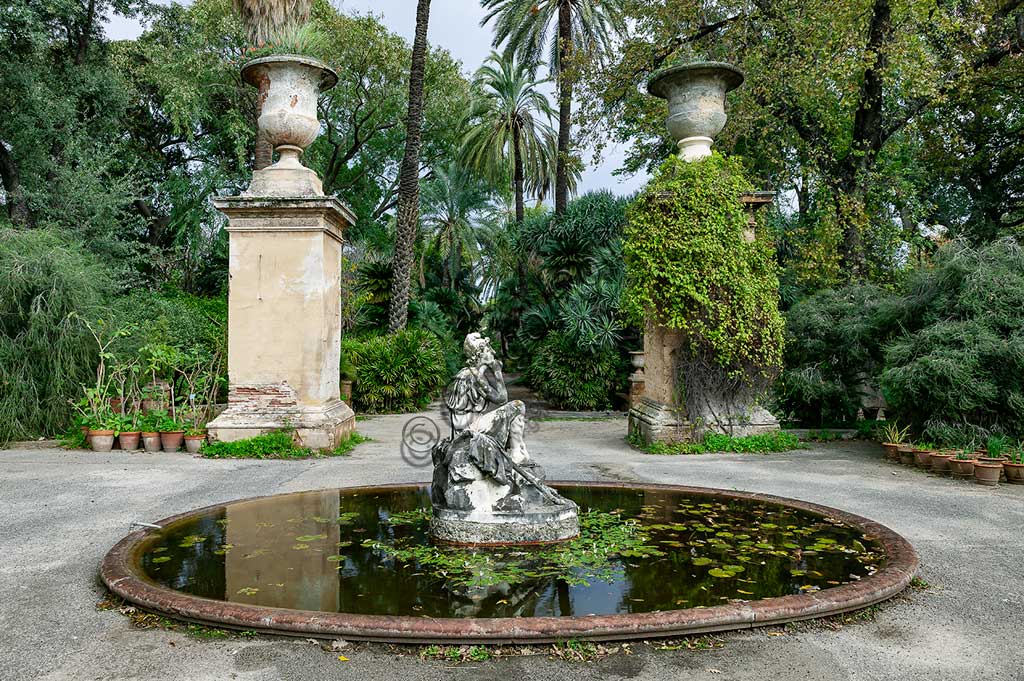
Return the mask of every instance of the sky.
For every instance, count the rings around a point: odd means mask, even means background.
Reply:
[[[479,25],[485,13],[476,0],[432,0],[428,34],[429,43],[446,49],[463,64],[463,69],[469,76],[491,52],[491,28]],[[589,165],[593,154],[587,149],[578,150],[588,166],[585,170],[579,188],[580,193],[600,189],[607,189],[617,194],[629,194],[641,188],[648,178],[643,174],[627,177],[614,176],[612,172],[622,165],[625,149],[610,145],[606,150],[602,162],[596,166]],[[336,4],[346,12],[364,14],[370,12],[379,16],[387,27],[411,43],[414,31],[416,2],[412,0],[336,0]],[[107,36],[112,39],[130,39],[138,36],[143,31],[138,22],[114,15],[107,25]]]

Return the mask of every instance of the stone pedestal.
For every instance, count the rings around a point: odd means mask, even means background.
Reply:
[[[330,197],[275,198],[242,196],[214,199],[214,205],[229,218],[230,252],[230,275],[228,349],[229,389],[228,408],[207,426],[214,440],[232,441],[283,428],[294,428],[301,445],[316,449],[333,448],[354,429],[354,413],[340,398],[340,288],[343,229],[354,222],[353,214],[337,199]]]
[[[648,322],[644,334],[645,363],[644,370],[644,395],[630,410],[628,421],[629,435],[643,443],[700,441],[707,432],[723,433],[736,437],[773,432],[779,429],[779,421],[765,409],[753,403],[742,394],[730,394],[726,391],[707,389],[687,391],[685,383],[688,359],[681,332]]]
[[[692,439],[693,433],[686,412],[684,391],[680,384],[680,348],[683,336],[680,332],[648,322],[645,327],[644,342],[643,394],[636,404],[632,404],[629,415],[629,434],[645,443],[688,441]]]

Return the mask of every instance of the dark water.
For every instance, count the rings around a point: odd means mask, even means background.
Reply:
[[[561,490],[587,512],[584,536],[572,544],[532,549],[437,549],[428,542],[426,516],[429,500],[427,490],[341,495],[338,490],[302,493],[232,504],[168,527],[143,551],[142,570],[156,583],[196,596],[268,606],[352,613],[442,617],[558,616],[644,612],[716,605],[735,600],[751,600],[828,588],[872,574],[885,560],[878,546],[858,532],[837,522],[775,505],[688,496],[663,491],[593,489],[572,486]]]

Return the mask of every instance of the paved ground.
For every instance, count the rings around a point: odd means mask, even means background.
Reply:
[[[152,521],[188,509],[251,495],[366,483],[428,480],[428,469],[410,467],[397,453],[401,429],[408,416],[362,420],[358,430],[374,439],[346,458],[298,462],[206,461],[185,455],[70,452],[49,449],[0,451],[0,679],[144,679],[197,680],[358,679],[362,681],[405,679],[638,679],[770,679],[774,681],[830,679],[1024,680],[1024,487],[1004,487],[992,490],[885,464],[876,445],[844,442],[773,456],[711,455],[696,457],[658,457],[632,452],[624,443],[625,420],[542,422],[531,436],[531,449],[553,478],[666,482],[762,491],[835,506],[878,520],[906,536],[921,553],[921,577],[933,586],[883,607],[873,620],[832,629],[820,626],[726,634],[721,649],[664,651],[637,643],[631,655],[619,654],[584,663],[571,663],[541,655],[458,665],[418,660],[415,649],[359,644],[344,649],[347,662],[309,642],[271,638],[202,641],[164,630],[138,630],[120,613],[95,609],[104,592],[96,577],[101,556],[125,533],[131,520]]]

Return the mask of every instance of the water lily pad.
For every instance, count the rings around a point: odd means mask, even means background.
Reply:
[[[161,556],[150,559],[152,563],[162,563],[167,562],[171,560],[171,556]]]
[[[708,571],[708,574],[714,577],[719,578],[729,578],[734,576],[734,573],[720,568],[713,568]]]
[[[297,542],[304,543],[315,541],[327,538],[328,534],[319,534],[315,535],[305,535],[294,538]]]
[[[697,557],[692,560],[693,564],[697,566],[703,566],[711,564],[713,562],[712,559],[705,557]]]

